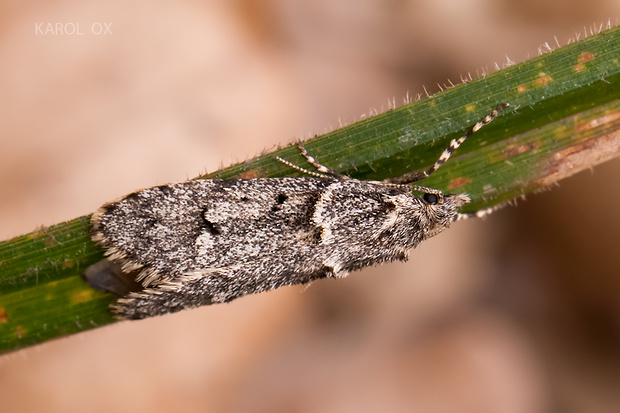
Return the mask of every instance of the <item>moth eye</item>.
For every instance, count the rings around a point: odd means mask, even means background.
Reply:
[[[438,198],[436,194],[429,193],[425,193],[423,196],[423,200],[427,203],[431,205],[434,205],[438,203]]]

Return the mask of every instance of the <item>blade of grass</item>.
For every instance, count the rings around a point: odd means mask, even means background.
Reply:
[[[471,212],[522,196],[618,155],[620,146],[620,28],[614,28],[579,42],[418,101],[312,139],[305,144],[309,152],[327,166],[357,179],[383,179],[430,166],[452,138],[458,137],[500,103],[509,102],[511,107],[462,145],[450,162],[421,184],[450,192],[467,192],[472,199],[465,212]],[[102,252],[92,244],[89,235],[89,216],[85,216],[0,243],[0,352],[15,349],[115,322],[107,308],[115,297],[91,289],[79,277],[85,268],[103,258]],[[275,155],[312,170],[295,146],[290,146],[201,177],[206,178],[301,176],[299,172],[276,161]]]

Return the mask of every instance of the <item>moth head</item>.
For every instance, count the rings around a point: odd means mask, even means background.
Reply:
[[[444,194],[439,191],[434,191],[432,192],[425,192],[422,196],[423,201],[428,205],[436,205],[453,206],[457,209],[471,201],[468,195],[464,194]]]
[[[425,218],[426,238],[434,236],[450,226],[451,223],[457,219],[459,213],[459,209],[464,205],[470,202],[470,198],[465,194],[444,194],[439,191],[430,191],[424,193],[421,198],[422,205],[421,210],[423,217]]]

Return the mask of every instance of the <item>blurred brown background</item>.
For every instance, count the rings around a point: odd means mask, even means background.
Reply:
[[[486,219],[460,223],[412,253],[410,261],[360,271],[343,280],[324,280],[305,288],[287,288],[234,302],[140,322],[118,324],[0,357],[0,411],[5,412],[168,412],[620,412],[620,240],[620,191],[616,191],[620,162],[613,161]],[[0,2],[0,239],[93,212],[100,204],[139,188],[185,179],[252,156],[267,149],[351,122],[373,109],[387,108],[387,100],[437,89],[436,84],[503,63],[537,55],[540,44],[564,43],[586,27],[618,19],[620,4],[617,0],[564,1],[554,0],[362,0],[176,1],[90,2],[49,1],[35,7],[26,2]],[[42,34],[36,27],[78,22],[81,34]]]

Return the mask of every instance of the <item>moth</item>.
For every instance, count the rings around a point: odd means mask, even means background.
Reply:
[[[411,184],[427,177],[443,165],[466,139],[497,116],[509,104],[501,104],[459,139],[453,140],[429,169],[381,181],[364,181],[350,178],[319,164],[300,143],[301,153],[319,172],[307,171],[279,158],[281,162],[308,173],[309,177],[203,180],[196,180],[144,189],[102,206],[92,217],[92,240],[105,251],[106,259],[88,268],[83,277],[92,286],[121,296],[110,307],[117,318],[124,319],[140,319],[204,305],[227,302],[242,296],[272,290],[286,285],[303,284],[325,277],[343,277],[352,271],[376,264],[407,259],[408,252],[423,241],[445,230],[454,221],[471,216],[458,211],[471,200],[466,194],[445,194],[438,190]]]

